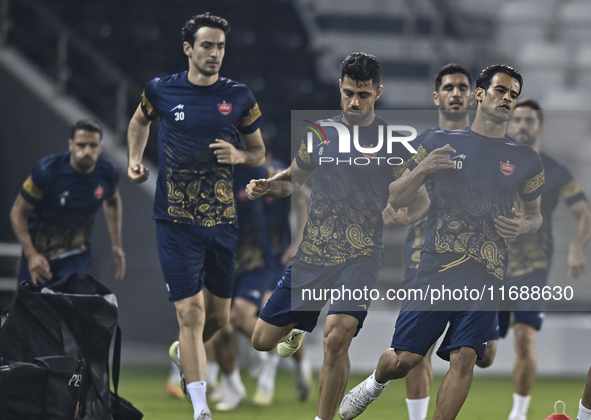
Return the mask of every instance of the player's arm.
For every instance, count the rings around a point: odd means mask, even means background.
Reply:
[[[501,215],[494,219],[495,227],[498,233],[502,238],[509,239],[514,238],[522,234],[535,233],[544,221],[540,212],[541,196],[532,201],[521,200],[521,205],[519,210],[515,207],[512,208],[513,219]]]
[[[576,236],[569,246],[568,255],[568,264],[569,270],[568,274],[575,279],[581,277],[585,272],[586,263],[583,249],[591,236],[591,212],[589,209],[585,200],[580,200],[569,206],[570,211],[578,219],[578,228]]]
[[[122,201],[118,190],[103,202],[103,208],[108,228],[112,246],[112,252],[117,268],[115,276],[115,280],[122,280],[125,274],[126,268],[125,254],[122,248],[121,234],[122,228]]]
[[[412,224],[423,218],[429,209],[430,201],[425,186],[421,186],[417,192],[413,201],[409,207],[406,207],[395,210],[389,203],[382,213],[382,215],[384,222],[387,226],[404,226]]]
[[[281,262],[288,263],[297,250],[303,238],[304,229],[307,219],[307,210],[309,206],[311,190],[305,183],[300,187],[292,192],[291,204],[292,210],[295,214],[293,230],[294,235],[291,236],[291,243],[289,256],[285,255]]]
[[[143,156],[148,140],[151,121],[144,115],[140,105],[136,110],[129,124],[127,137],[128,147],[128,175],[131,180],[136,183],[142,183],[148,179],[149,175],[149,170],[142,163]]]
[[[10,214],[10,218],[13,230],[22,247],[24,255],[27,259],[29,272],[34,283],[39,285],[44,283],[52,278],[52,274],[50,270],[50,265],[46,258],[36,250],[34,246],[28,230],[28,226],[27,219],[29,214],[34,210],[35,206],[23,198],[23,196],[19,193],[12,207]]]
[[[390,195],[388,201],[392,208],[396,209],[410,206],[413,202],[417,192],[423,184],[426,177],[431,174],[443,169],[453,169],[454,165],[448,153],[455,153],[455,150],[448,144],[445,146],[434,150],[411,171],[407,168],[402,176],[390,184],[389,189]]]
[[[262,165],[265,159],[265,148],[260,129],[250,134],[241,134],[242,141],[244,145],[244,150],[236,149],[232,144],[220,139],[216,139],[209,147],[214,150],[214,153],[217,158],[218,163],[234,165],[239,164],[249,167],[254,167]]]
[[[315,170],[302,170],[298,165],[295,158],[290,167],[268,179],[251,180],[246,189],[246,193],[249,199],[253,200],[263,195],[278,198],[283,198],[291,195],[292,189],[300,189]]]

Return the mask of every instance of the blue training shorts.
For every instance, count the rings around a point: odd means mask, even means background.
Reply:
[[[424,356],[430,348],[444,332],[449,322],[449,327],[442,343],[437,352],[438,356],[445,360],[449,360],[450,351],[460,347],[471,347],[476,351],[478,358],[483,358],[487,341],[495,337],[497,309],[498,302],[489,299],[462,302],[466,310],[450,310],[455,303],[445,302],[432,303],[428,300],[406,300],[397,319],[391,347],[396,349],[409,351]],[[426,286],[437,287],[444,285],[449,289],[462,289],[468,282],[472,288],[483,290],[492,286],[496,288],[501,285],[501,281],[488,273],[485,267],[472,258],[463,258],[459,255],[450,253],[436,254],[423,252],[417,275],[411,286],[412,288],[426,290]]]
[[[233,291],[235,258],[236,254],[236,243],[238,228],[236,224],[227,224],[208,227],[180,224],[162,220],[156,220],[158,253],[168,292],[169,301],[178,301],[196,295],[205,287],[214,295],[221,298],[231,298]]]
[[[369,291],[376,287],[381,260],[381,256],[364,256],[353,258],[337,266],[313,266],[294,259],[292,264],[287,270],[260,314],[261,319],[275,326],[284,326],[295,322],[297,328],[310,332],[315,328],[321,309],[333,298],[329,308],[328,314],[345,313],[355,317],[359,322],[356,333],[361,329],[371,302]],[[340,296],[336,300],[337,292]],[[364,288],[367,292],[363,293]]]
[[[89,249],[85,251],[62,258],[57,258],[49,261],[50,269],[52,273],[52,278],[42,286],[48,286],[74,273],[90,273],[91,265],[91,253]],[[18,283],[27,282],[32,282],[32,280],[28,268],[28,262],[24,254],[21,257],[18,275]]]
[[[542,299],[519,300],[519,299],[514,301],[506,301],[501,303],[499,313],[499,328],[501,337],[505,337],[508,331],[510,325],[511,315],[513,312],[513,323],[523,323],[531,326],[539,331],[542,325],[546,306],[546,301]],[[529,273],[519,276],[505,278],[505,289],[507,294],[511,287],[515,287],[519,288],[524,287],[529,291],[536,286],[541,290],[548,282],[549,271],[544,269],[537,269]]]
[[[260,311],[262,304],[262,300],[264,293],[268,290],[267,286],[269,282],[269,270],[265,268],[258,268],[253,270],[244,272],[235,277],[235,281],[233,298],[241,298],[250,302],[256,306]]]

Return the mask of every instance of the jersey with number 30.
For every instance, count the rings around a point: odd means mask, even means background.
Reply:
[[[141,110],[150,121],[160,117],[158,141],[158,155],[160,163],[153,217],[179,223],[206,226],[235,223],[236,215],[232,185],[232,165],[219,164],[210,146],[217,139],[221,139],[240,149],[240,134],[252,134],[259,128],[262,122],[260,110],[250,90],[244,85],[226,78],[220,78],[211,86],[197,86],[189,81],[187,71],[161,79],[157,78],[149,82],[142,95]]]

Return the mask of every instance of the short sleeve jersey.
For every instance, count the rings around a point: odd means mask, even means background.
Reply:
[[[88,174],[82,174],[74,170],[70,164],[70,152],[44,157],[35,167],[22,186],[20,192],[24,199],[35,206],[28,219],[29,232],[36,250],[50,260],[64,257],[90,250],[90,237],[95,215],[105,200],[113,196],[117,191],[119,176],[116,166],[109,160],[99,156],[95,169]]]
[[[424,250],[431,252],[443,253],[449,252],[472,257],[485,266],[488,272],[498,278],[503,279],[507,264],[507,245],[505,239],[499,236],[494,225],[494,219],[500,215],[512,218],[512,210],[517,194],[525,201],[532,201],[544,192],[545,176],[542,162],[538,154],[528,146],[515,141],[507,135],[502,138],[491,138],[477,134],[470,127],[460,130],[434,132],[426,138],[408,164],[411,171],[432,151],[448,144],[457,151],[450,156],[456,168],[437,171],[427,178],[432,182],[431,204],[428,215],[428,222]]]
[[[267,170],[262,166],[252,168],[238,165],[234,169],[234,193],[236,201],[236,205],[237,215],[239,220],[238,227],[235,274],[239,275],[265,266],[267,260],[270,256],[271,246],[265,213],[263,198],[251,200],[246,196],[245,188],[251,179],[255,179],[266,178]]]
[[[141,109],[149,120],[160,118],[158,145],[159,168],[153,218],[207,227],[237,222],[232,187],[232,166],[218,163],[210,146],[217,139],[225,140],[238,148],[242,147],[239,134],[252,134],[259,128],[262,122],[260,110],[250,90],[244,85],[225,78],[220,78],[211,86],[196,86],[189,81],[187,71],[161,79],[157,78],[149,82],[142,95]]]
[[[272,247],[272,256],[276,261],[280,260],[286,250],[290,245],[291,240],[290,217],[290,198],[276,199],[272,197],[264,196],[265,217],[268,223],[269,231]],[[276,159],[273,159],[264,165],[267,170],[266,179],[288,168],[284,163]]]
[[[389,195],[388,185],[402,175],[411,154],[401,142],[394,142],[389,155],[385,142],[379,152],[367,153],[358,151],[354,144],[353,138],[354,130],[343,123],[342,114],[325,121],[339,123],[348,129],[351,143],[350,153],[339,153],[339,137],[336,127],[322,127],[326,137],[313,139],[312,152],[308,151],[307,144],[303,140],[296,157],[297,166],[304,170],[314,170],[308,215],[303,239],[296,255],[301,261],[312,265],[325,266],[333,266],[341,264],[353,258],[368,255],[381,255],[383,226],[381,213],[386,206]],[[360,148],[375,148],[378,144],[380,130],[386,130],[387,123],[376,115],[374,122],[368,126],[358,128],[358,139]],[[317,121],[316,124],[321,126],[323,121]]]
[[[404,247],[405,257],[405,280],[411,277],[410,272],[414,272],[418,267],[420,259],[420,253],[423,247],[425,238],[427,222],[427,215],[420,220],[409,227]],[[424,139],[430,134],[441,129],[437,125],[427,129],[419,134],[415,140],[411,143],[415,149],[418,149]],[[431,193],[430,182],[426,182],[427,192]]]
[[[523,275],[531,272],[536,269],[549,270],[553,251],[552,218],[560,197],[569,206],[586,198],[580,186],[573,177],[567,168],[545,154],[540,152],[546,175],[546,188],[541,200],[541,213],[543,217],[543,223],[539,230],[529,235],[521,235],[514,239],[508,241],[509,251],[509,258],[507,276],[512,277]]]

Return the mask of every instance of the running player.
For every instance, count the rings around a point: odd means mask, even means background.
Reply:
[[[509,241],[509,260],[505,283],[507,291],[513,286],[533,288],[537,286],[541,289],[546,286],[553,252],[552,217],[559,200],[563,200],[578,221],[577,234],[569,246],[568,257],[568,275],[576,279],[585,272],[585,260],[583,249],[591,234],[591,216],[584,193],[567,168],[540,150],[540,136],[544,130],[544,117],[540,105],[535,100],[525,100],[518,103],[515,111],[508,124],[507,131],[514,139],[531,147],[539,153],[545,169],[546,181],[546,190],[542,196],[541,211],[544,221],[541,227],[535,234],[522,236]],[[513,315],[514,343],[516,354],[513,372],[514,385],[513,406],[508,420],[526,420],[532,389],[536,374],[535,337],[542,325],[546,301],[540,300],[516,301],[508,308],[501,306],[505,311],[499,311],[500,335],[504,338],[509,328],[511,313]]]
[[[10,216],[13,229],[23,249],[18,276],[18,282],[27,281],[46,286],[77,272],[91,272],[91,247],[90,238],[95,216],[99,208],[103,207],[112,245],[112,252],[117,268],[115,278],[121,280],[125,272],[125,255],[121,246],[122,205],[118,189],[119,175],[116,166],[110,161],[100,156],[102,151],[102,127],[92,120],[80,120],[71,127],[69,146],[70,151],[42,158],[24,183],[13,205]]]
[[[246,191],[252,199],[260,196],[285,197],[296,189],[312,176],[312,190],[304,238],[291,264],[261,313],[252,337],[253,345],[257,350],[268,351],[278,346],[279,354],[286,358],[299,348],[305,332],[314,330],[321,309],[328,300],[312,302],[298,297],[303,289],[375,289],[381,263],[383,222],[380,214],[386,206],[388,195],[388,185],[404,171],[404,165],[399,163],[410,158],[410,152],[398,141],[389,156],[396,156],[398,165],[377,164],[386,160],[386,149],[363,154],[356,149],[348,153],[339,154],[339,134],[334,127],[324,126],[326,140],[314,140],[311,154],[304,140],[290,168],[271,178],[251,181]],[[319,377],[319,399],[317,419],[332,419],[344,392],[350,369],[348,351],[351,341],[363,325],[371,299],[352,301],[345,298],[331,302],[324,329],[324,358]],[[351,133],[357,130],[360,147],[376,149],[380,127],[386,127],[387,123],[374,113],[374,105],[384,89],[380,84],[381,66],[376,57],[363,53],[352,53],[341,64],[340,90],[342,114],[319,123],[339,124]],[[327,160],[367,159],[368,165],[343,167],[335,164],[320,164],[320,158]],[[417,206],[415,219],[411,223],[423,216],[426,206]],[[426,193],[423,188],[420,198],[427,204]],[[370,156],[382,158],[373,160]]]
[[[175,305],[180,327],[179,342],[171,346],[171,355],[181,365],[195,413],[195,419],[204,420],[212,418],[206,400],[205,368],[206,362],[204,342],[229,321],[233,283],[237,226],[232,184],[232,165],[258,166],[264,162],[264,145],[260,131],[261,113],[252,92],[244,85],[218,75],[225,54],[226,36],[231,28],[226,20],[206,13],[192,17],[183,28],[183,50],[188,59],[189,70],[149,82],[142,95],[142,100],[130,122],[128,133],[129,163],[128,174],[132,181],[142,183],[149,177],[148,171],[141,163],[148,137],[150,124],[156,118],[160,119],[158,145],[159,167],[153,217],[156,221],[158,249],[169,298]]]
[[[413,288],[426,292],[431,286],[456,290],[468,287],[480,290],[494,290],[501,285],[507,261],[506,239],[536,231],[541,224],[540,197],[544,187],[544,175],[542,163],[537,153],[506,136],[506,126],[522,88],[522,77],[516,70],[506,65],[495,65],[484,69],[478,77],[474,95],[479,104],[473,126],[460,130],[434,132],[425,139],[408,165],[404,176],[390,185],[390,203],[393,208],[408,205],[421,185],[429,179],[432,184],[431,202],[425,242]],[[496,325],[497,300],[488,298],[458,302],[406,300],[398,317],[391,346],[380,358],[375,372],[345,396],[338,411],[343,420],[354,419],[382,393],[389,380],[402,378],[421,361],[429,349],[443,333],[449,322],[448,331],[438,352],[439,357],[450,361],[450,368],[440,388],[434,414],[434,419],[455,419],[469,392],[476,360],[483,357],[486,343]],[[523,201],[524,214],[512,206],[518,193]]]

